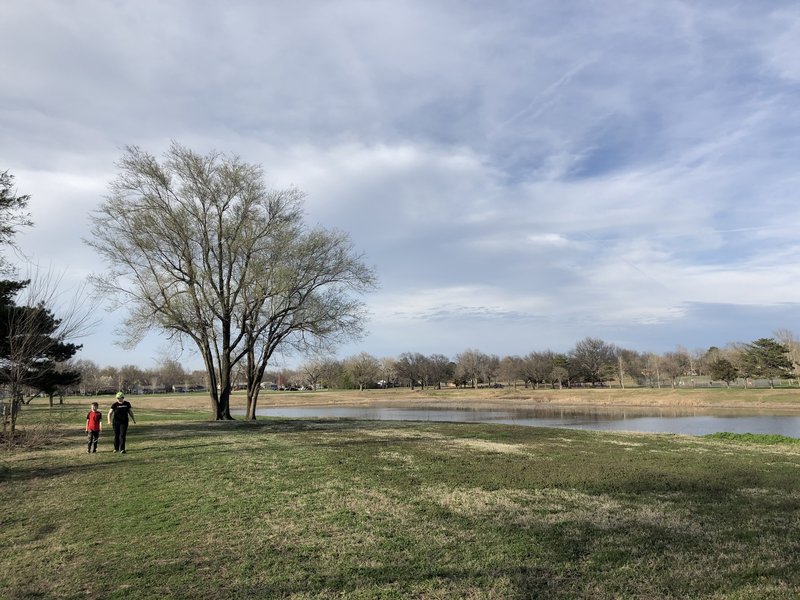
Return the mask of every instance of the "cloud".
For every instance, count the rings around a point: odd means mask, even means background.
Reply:
[[[800,328],[789,307],[800,301],[796,236],[800,110],[796,54],[800,14],[792,3],[722,5],[669,0],[655,4],[621,0],[590,5],[567,3],[361,2],[313,3],[208,2],[64,3],[35,0],[6,6],[0,29],[0,54],[10,57],[0,98],[0,168],[14,172],[21,193],[31,193],[35,228],[19,237],[21,246],[38,262],[66,270],[75,281],[101,266],[81,242],[89,213],[100,201],[124,146],[132,143],[158,155],[174,139],[200,151],[222,150],[263,165],[271,184],[304,189],[309,222],[346,230],[381,275],[381,291],[367,300],[374,317],[360,349],[388,354],[415,349],[452,354],[472,346],[518,353],[541,345],[564,349],[588,334],[655,348],[670,347],[679,336],[735,339],[767,335],[776,326]],[[105,346],[118,315],[110,315],[99,347]],[[135,360],[147,364],[155,341]]]

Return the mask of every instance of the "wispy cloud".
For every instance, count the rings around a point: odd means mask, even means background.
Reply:
[[[274,185],[296,184],[307,192],[308,220],[347,230],[380,273],[383,288],[369,300],[374,317],[362,349],[384,355],[415,349],[453,354],[469,346],[516,353],[544,346],[566,348],[586,334],[647,348],[669,348],[680,334],[708,345],[768,334],[777,327],[800,328],[798,317],[785,307],[800,303],[796,239],[800,102],[798,61],[800,13],[792,2],[729,5],[708,1],[569,3],[360,2],[280,4],[238,0],[227,3],[89,1],[70,5],[51,0],[6,5],[0,27],[0,54],[8,57],[0,100],[0,169],[11,169],[22,192],[32,193],[35,229],[19,238],[28,253],[47,264],[49,256],[76,278],[101,267],[80,243],[88,212],[99,202],[123,145],[136,144],[159,154],[173,138],[200,150],[226,150],[263,165]],[[102,333],[84,345],[88,356],[105,362],[109,338]]]

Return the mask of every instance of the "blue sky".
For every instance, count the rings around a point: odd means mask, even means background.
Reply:
[[[681,345],[693,349],[770,336],[778,327],[800,332],[800,271],[798,238],[800,174],[800,7],[794,2],[533,2],[409,1],[265,2],[51,1],[8,2],[0,22],[0,54],[5,82],[0,92],[0,167],[14,173],[19,192],[31,194],[35,227],[17,240],[33,264],[62,273],[69,286],[104,267],[81,240],[126,144],[161,154],[173,139],[200,151],[221,150],[263,165],[272,184],[304,189],[308,221],[345,229],[379,274],[381,288],[367,298],[371,315],[366,339],[338,350],[341,357],[363,350],[380,357],[412,351],[453,355],[469,347],[502,356],[546,349],[566,351],[587,335],[638,350],[664,352]],[[160,352],[176,352],[155,335],[131,352],[113,345],[119,314],[107,313],[93,335],[84,339],[83,356],[102,364],[152,366]],[[184,352],[186,365],[199,362]]]

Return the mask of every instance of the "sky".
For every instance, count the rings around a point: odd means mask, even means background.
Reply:
[[[700,349],[772,336],[776,328],[800,332],[800,167],[800,5],[793,1],[546,1],[398,0],[276,1],[30,0],[4,2],[0,31],[0,169],[13,173],[18,193],[31,194],[30,211],[36,226],[16,237],[22,254],[12,257],[23,273],[38,269],[58,273],[66,290],[106,267],[85,243],[90,215],[102,201],[125,146],[134,145],[160,157],[173,140],[200,152],[222,151],[262,165],[272,187],[298,186],[306,193],[306,221],[345,230],[380,278],[379,289],[364,298],[370,315],[365,338],[337,349],[340,358],[364,351],[379,357],[415,352],[451,356],[470,348],[502,356],[547,349],[565,353],[587,335],[642,352]],[[99,322],[78,356],[105,366],[155,366],[162,356],[176,356],[187,366],[200,366],[197,357],[153,334],[132,351],[119,346],[122,312],[98,312]],[[281,357],[287,366],[303,357]]]

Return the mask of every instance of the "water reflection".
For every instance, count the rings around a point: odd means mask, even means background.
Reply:
[[[410,408],[382,406],[378,407],[308,406],[304,407],[279,407],[257,409],[258,416],[293,418],[347,418],[363,420],[399,420],[509,424],[529,426],[558,427],[582,429],[702,435],[719,432],[777,434],[800,438],[800,415],[787,413],[756,413],[752,411],[680,408],[642,408],[564,407],[540,406],[524,408],[446,408],[435,406]]]

